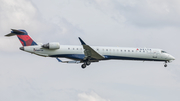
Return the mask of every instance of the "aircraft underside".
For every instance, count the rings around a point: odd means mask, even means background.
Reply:
[[[142,58],[132,57],[118,56],[104,55],[105,58],[100,60],[108,60],[112,59],[123,60],[132,60],[147,61],[166,61],[168,60],[164,60],[160,59],[162,60],[154,59]],[[58,55],[51,55],[48,57],[55,57],[62,58],[66,58],[74,60],[83,60],[85,56],[84,54],[62,54]],[[93,58],[89,59],[93,61],[94,60],[98,60],[96,59]]]
[[[55,57],[57,58],[59,62],[64,62],[58,59],[59,58],[65,58],[75,60],[74,62],[72,61],[66,61],[63,63],[85,63],[83,64],[82,64],[82,68],[86,68],[84,67],[88,66],[93,62],[98,62],[104,60],[112,60],[110,59],[119,60],[127,60],[142,61],[160,61],[165,62],[165,66],[164,64],[165,68],[167,65],[166,63],[168,62],[167,60],[157,59],[140,58],[136,57],[132,57],[118,56],[104,55],[105,58],[104,59],[100,59],[98,60],[94,58],[88,57],[90,58],[85,59],[84,60],[85,56],[84,54],[62,54],[58,55],[52,55],[49,57]]]

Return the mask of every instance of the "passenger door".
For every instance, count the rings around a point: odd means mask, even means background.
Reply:
[[[158,53],[156,52],[153,53],[153,58],[157,58],[158,57]]]

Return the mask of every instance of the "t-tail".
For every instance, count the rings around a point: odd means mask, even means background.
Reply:
[[[4,36],[12,36],[17,35],[18,38],[23,46],[31,46],[36,45],[38,44],[34,41],[32,39],[25,30],[20,30],[10,29],[12,30],[11,33],[10,33]]]

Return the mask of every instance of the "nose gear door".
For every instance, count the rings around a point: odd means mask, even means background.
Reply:
[[[153,58],[157,58],[158,53],[154,52],[153,54]]]

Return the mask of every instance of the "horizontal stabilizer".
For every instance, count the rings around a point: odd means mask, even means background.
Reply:
[[[10,33],[6,35],[4,35],[8,37],[16,35],[15,33]]]
[[[11,33],[10,33],[4,36],[9,36],[7,37],[13,36],[19,34],[25,34],[25,32],[18,30],[14,29],[10,29],[12,30]]]
[[[13,33],[24,34],[26,33],[24,32],[19,30],[13,29],[11,29]]]

